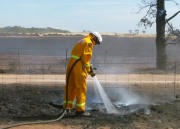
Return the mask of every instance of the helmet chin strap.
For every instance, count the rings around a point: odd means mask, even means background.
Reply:
[[[97,38],[97,36],[96,38],[93,34],[92,40],[96,43],[94,44],[98,44],[99,45],[100,44]]]
[[[95,44],[100,45],[100,42],[99,41],[96,37],[94,38]]]

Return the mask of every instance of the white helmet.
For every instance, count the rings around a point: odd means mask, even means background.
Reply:
[[[100,33],[98,32],[92,32],[93,35],[96,36],[96,37],[98,40],[100,44],[102,42],[102,38]]]

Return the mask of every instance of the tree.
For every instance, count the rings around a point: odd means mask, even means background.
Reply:
[[[129,33],[132,34],[132,30],[129,30]]]
[[[170,21],[171,20],[180,13],[180,11],[177,11],[174,15],[167,19],[166,18],[165,1],[171,1],[178,5],[174,0],[149,0],[151,1],[145,0],[143,0],[141,1],[143,5],[140,5],[140,9],[138,12],[143,11],[141,10],[147,9],[147,13],[146,14],[140,21],[140,25],[142,25],[146,27],[144,28],[151,27],[156,21],[156,68],[159,69],[166,69],[167,60],[166,47],[168,43],[168,39],[172,38],[172,36],[176,36],[177,37],[176,40],[173,41],[173,43],[177,43],[177,40],[179,40],[180,34],[177,33],[180,31],[174,31],[173,25],[169,23]],[[168,35],[166,38],[165,31],[166,33],[165,27],[166,29],[166,25],[168,25]],[[154,21],[152,20],[155,19]]]
[[[147,32],[144,30],[142,30],[142,33],[145,34]]]
[[[135,33],[138,34],[139,34],[139,30],[135,30]]]
[[[165,30],[166,20],[165,22],[166,12],[165,7],[164,0],[157,0],[157,5],[156,22],[156,67],[159,69],[165,69],[166,67],[167,58],[166,51],[166,43],[165,34]]]

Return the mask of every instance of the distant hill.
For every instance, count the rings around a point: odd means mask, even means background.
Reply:
[[[27,28],[19,26],[12,26],[14,27],[6,26],[8,27],[0,28],[0,33],[1,35],[6,34],[28,34],[26,33],[35,34],[50,33],[70,33],[70,31],[66,30],[56,29],[48,27],[46,28],[34,28],[36,27]]]
[[[57,29],[49,27],[45,28],[34,28],[36,27],[27,28],[19,26],[15,26],[11,27],[12,26],[8,26],[6,27],[1,28],[0,26],[0,37],[7,36],[83,36],[87,35],[90,31],[77,32],[71,32],[67,30]],[[124,37],[132,38],[135,37],[141,37],[146,38],[151,37],[155,37],[155,34],[131,34],[121,33],[105,32],[101,32],[102,37],[103,36],[107,36]]]

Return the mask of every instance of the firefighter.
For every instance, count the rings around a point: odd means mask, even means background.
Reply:
[[[74,101],[76,98],[76,116],[90,116],[90,113],[86,111],[85,112],[86,102],[86,94],[87,88],[86,79],[88,74],[92,76],[92,77],[96,75],[95,74],[91,66],[90,62],[92,57],[93,49],[95,45],[99,45],[102,41],[102,37],[101,37],[100,33],[96,32],[91,32],[93,33],[88,33],[90,34],[86,36],[75,44],[72,50],[69,62],[67,67],[66,76],[66,85],[64,89],[65,93],[64,98],[64,106],[66,109],[66,114],[68,114],[74,106]],[[66,95],[66,91],[67,89],[67,93]]]

